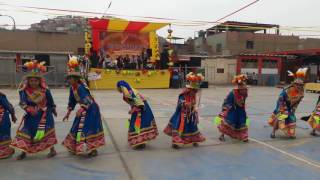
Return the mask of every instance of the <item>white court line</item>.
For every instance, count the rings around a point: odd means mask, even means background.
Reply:
[[[148,99],[150,99],[150,100],[160,104],[161,105],[168,106],[172,106],[177,104],[175,103],[168,103],[157,99],[150,96],[144,96]]]
[[[267,147],[275,151],[277,151],[285,155],[294,159],[302,162],[307,164],[311,166],[313,166],[317,168],[320,168],[320,164],[314,161],[302,158],[295,155],[287,152],[283,150],[269,144],[258,140],[253,138],[249,138],[249,140],[257,143]]]

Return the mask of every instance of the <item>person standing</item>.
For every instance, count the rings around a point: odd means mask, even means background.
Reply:
[[[46,67],[44,66],[44,62],[38,63],[36,60],[25,63],[24,65],[30,73],[26,77],[21,83],[19,87],[20,102],[20,106],[25,112],[20,125],[17,131],[16,137],[12,140],[11,146],[17,148],[23,152],[16,158],[19,160],[25,159],[28,153],[36,153],[44,151],[50,148],[50,153],[46,156],[49,158],[56,156],[56,152],[54,146],[57,142],[54,124],[54,119],[53,115],[57,118],[56,106],[53,99],[51,92],[47,86],[44,79],[40,74],[46,72]]]
[[[143,48],[141,53],[142,67],[144,70],[147,66],[148,61],[148,57],[147,50],[145,48]]]
[[[13,148],[11,146],[10,148],[11,140],[11,124],[9,115],[11,115],[11,121],[15,123],[16,123],[17,119],[15,115],[15,111],[13,107],[4,94],[0,92],[0,159],[3,159],[11,157],[14,153],[15,152]]]
[[[133,55],[131,57],[131,67],[133,70],[137,70],[137,62],[138,64],[137,56]]]
[[[130,58],[128,54],[124,57],[123,61],[124,65],[124,69],[130,69]]]
[[[143,61],[140,55],[138,55],[137,58],[138,70],[144,69],[143,68]]]
[[[168,69],[169,57],[169,47],[165,46],[163,50],[160,55],[160,69]]]
[[[164,133],[172,137],[172,148],[176,149],[180,148],[180,146],[189,144],[193,144],[193,146],[198,146],[198,143],[205,141],[205,137],[202,135],[198,129],[199,118],[198,109],[199,104],[199,100],[197,100],[197,95],[200,88],[200,85],[204,78],[201,74],[195,74],[191,72],[186,77],[188,83],[182,93],[179,95],[176,110],[165,129],[164,128]]]
[[[124,68],[123,57],[122,56],[118,56],[117,61],[117,69],[122,70]]]
[[[128,142],[131,147],[135,149],[144,149],[147,142],[155,139],[159,134],[153,113],[147,101],[137,90],[132,88],[127,82],[122,80],[117,82],[117,87],[118,91],[123,94],[123,100],[128,103],[131,107],[129,113],[131,117],[128,121],[129,125],[128,134]]]
[[[273,130],[270,136],[271,138],[275,138],[276,136],[275,134],[278,129],[282,130],[286,136],[287,135],[290,138],[296,138],[295,134],[296,122],[296,117],[295,112],[297,108],[304,96],[304,79],[306,75],[306,73],[308,69],[306,68],[301,68],[294,74],[291,72],[289,72],[289,76],[293,76],[295,79],[291,84],[289,87],[283,89],[277,101],[275,110],[269,119],[268,122],[271,127],[273,127]]]
[[[232,138],[240,140],[244,142],[248,142],[248,132],[249,120],[246,113],[245,105],[246,99],[248,95],[248,91],[246,83],[248,79],[246,75],[239,75],[234,77],[233,82],[236,86],[228,95],[225,99],[222,108],[222,112],[215,118],[215,122],[218,126],[218,130],[219,130],[221,134],[219,138],[220,141],[225,141],[225,134]]]
[[[100,111],[99,107],[86,84],[82,79],[78,66],[79,66],[78,61],[76,57],[71,57],[68,63],[68,72],[67,79],[70,86],[69,95],[68,110],[66,115],[64,116],[63,121],[67,121],[69,119],[70,113],[74,110],[76,105],[79,103],[80,107],[76,113],[72,126],[69,133],[65,139],[62,144],[66,147],[68,151],[76,155],[86,154],[90,157],[99,155],[97,149],[105,145],[105,140]]]

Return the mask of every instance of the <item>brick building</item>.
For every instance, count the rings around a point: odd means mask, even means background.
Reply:
[[[320,48],[320,39],[306,38],[308,39],[301,39],[299,36],[283,35],[280,34],[280,25],[268,24],[249,23],[241,22],[228,21],[218,25],[211,28],[207,29],[205,36],[201,36],[195,39],[195,51],[198,53],[202,53],[207,50],[208,54],[217,55],[238,55],[244,53],[253,53],[276,52],[294,50],[302,50],[307,49]]]

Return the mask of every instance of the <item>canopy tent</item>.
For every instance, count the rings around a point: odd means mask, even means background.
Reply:
[[[121,19],[89,19],[89,23],[92,28],[92,29],[101,30],[106,30],[110,32],[134,32],[147,33],[156,31],[170,24],[166,23],[159,23],[147,22],[129,21]]]
[[[129,21],[121,19],[102,19],[95,18],[91,19],[88,19],[88,24],[91,28],[92,47],[94,51],[98,51],[100,46],[99,41],[100,36],[100,32],[112,32],[129,33],[148,34],[149,40],[149,48],[152,49],[152,55],[151,60],[154,61],[158,59],[159,59],[159,53],[158,38],[155,32],[160,29],[170,24],[168,23],[159,23],[147,22]]]

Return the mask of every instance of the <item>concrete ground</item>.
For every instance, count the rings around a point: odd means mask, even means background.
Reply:
[[[206,142],[195,148],[189,146],[179,150],[173,150],[170,143],[171,139],[161,132],[174,112],[178,94],[182,90],[141,90],[148,100],[154,112],[160,132],[159,137],[150,143],[144,151],[136,151],[129,148],[127,144],[127,130],[124,122],[129,118],[128,114],[129,106],[123,102],[120,94],[115,91],[92,91],[100,106],[104,119],[107,145],[99,151],[99,156],[94,158],[76,157],[69,154],[60,144],[70,128],[72,119],[68,122],[61,122],[67,108],[67,89],[53,89],[52,92],[57,105],[59,115],[56,119],[56,127],[59,143],[56,147],[58,152],[57,158],[45,159],[46,152],[30,156],[22,161],[15,161],[16,153],[13,158],[0,161],[0,180],[22,179],[27,180],[54,179],[85,180],[93,179],[97,180],[114,179],[134,179],[138,180],[151,179],[160,180],[211,179],[227,180],[252,179],[266,180],[275,179],[302,179],[315,180],[320,178],[320,139],[309,136],[310,129],[305,122],[298,120],[297,139],[291,140],[284,137],[281,132],[277,134],[279,138],[273,140],[269,138],[272,129],[267,125],[267,120],[274,108],[276,100],[280,90],[276,88],[262,87],[250,87],[247,109],[251,121],[250,134],[250,142],[246,144],[227,138],[226,143],[218,142],[218,132],[212,121],[214,116],[219,113],[224,98],[232,87],[213,87],[203,90],[200,109],[201,118],[199,127],[201,131],[207,138]],[[305,98],[298,108],[297,113],[298,118],[308,114],[313,110],[318,96],[314,94],[306,93]],[[0,90],[5,93],[15,106],[18,102],[18,98],[16,90]],[[17,107],[17,114],[20,119],[23,112]],[[19,123],[13,125],[13,135]]]

